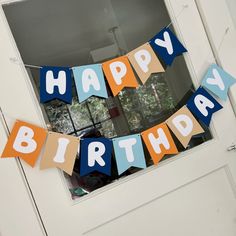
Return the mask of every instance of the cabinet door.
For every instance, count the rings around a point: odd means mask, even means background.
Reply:
[[[51,236],[78,235],[161,235],[165,236],[172,235],[223,235],[232,236],[236,234],[235,222],[236,214],[235,186],[236,174],[236,163],[235,152],[227,152],[227,147],[236,141],[236,123],[232,107],[229,100],[223,104],[224,108],[215,115],[210,128],[212,139],[194,148],[190,149],[162,162],[157,166],[152,166],[91,193],[77,201],[71,201],[63,176],[59,170],[55,169],[40,171],[38,165],[33,169],[22,163],[25,172],[47,233]],[[0,44],[0,58],[1,66],[0,75],[2,83],[0,87],[0,99],[2,108],[6,113],[19,119],[25,120],[46,127],[45,122],[33,87],[24,67],[4,14],[1,9],[0,28],[1,33]],[[211,63],[215,62],[198,7],[194,0],[164,0],[178,37],[184,43],[188,50],[184,58],[194,85],[197,89],[206,70]],[[10,58],[17,58],[21,63],[12,63]],[[187,3],[187,7],[181,15],[179,14]],[[231,72],[235,74],[235,68],[232,64]],[[12,128],[12,122],[8,121],[8,126]],[[172,82],[175,87],[179,85]],[[125,12],[120,12],[121,16]]]

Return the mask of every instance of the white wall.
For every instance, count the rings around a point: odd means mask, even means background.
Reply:
[[[231,12],[232,20],[233,18],[235,29],[236,27],[236,0],[226,0],[227,4],[229,8],[230,14]]]

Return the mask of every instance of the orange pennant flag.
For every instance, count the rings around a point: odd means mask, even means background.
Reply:
[[[110,60],[102,64],[102,67],[107,80],[114,96],[115,96],[125,87],[132,87],[136,88],[139,86],[131,66],[127,57],[126,56],[123,56]]]
[[[78,153],[79,146],[80,142],[80,139],[71,135],[67,135],[54,132],[49,132],[46,143],[45,149],[42,158],[40,166],[40,169],[45,169],[49,168],[56,167],[64,171],[70,175],[72,175],[74,165],[76,157]]]
[[[156,55],[149,43],[146,43],[127,54],[129,60],[131,64],[135,70],[143,84],[145,83],[152,73],[156,73],[163,72],[165,71],[159,60]]]
[[[7,143],[3,152],[1,156],[1,158],[15,157],[18,157],[22,159],[31,166],[34,167],[35,164],[42,148],[46,138],[47,134],[46,130],[37,126],[21,121],[16,121],[16,122],[10,135]]]
[[[158,164],[158,162],[162,159],[165,154],[177,154],[178,152],[177,148],[173,140],[169,130],[166,124],[162,123],[149,129],[141,133],[141,135],[150,154],[153,160],[154,164]]]

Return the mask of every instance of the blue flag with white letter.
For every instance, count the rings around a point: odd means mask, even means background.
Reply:
[[[70,69],[66,67],[53,67],[45,66],[40,69],[40,102],[43,103],[47,102],[54,99],[58,99],[67,103],[71,104],[72,100],[72,78]]]
[[[202,81],[202,86],[210,91],[223,100],[227,101],[227,96],[229,88],[229,87],[235,83],[236,83],[236,79],[229,74],[225,71],[215,64],[212,64],[209,68],[207,72]]]
[[[91,96],[97,96],[107,98],[108,96],[103,72],[101,64],[92,64],[94,65],[90,65],[75,67],[72,68],[77,91],[80,104],[82,102]]]
[[[131,135],[113,139],[113,146],[114,148],[116,161],[119,175],[121,174],[132,166],[142,168],[146,168],[146,165],[144,153],[141,139],[140,134],[134,134],[136,135]]]
[[[97,171],[105,174],[110,176],[111,174],[111,168],[112,146],[112,142],[110,139],[104,138],[84,138],[86,139],[81,139],[80,148],[81,146],[80,155],[80,176],[83,176],[88,174],[94,171]]]
[[[165,28],[161,30],[158,34],[153,37],[149,42],[154,51],[160,56],[167,65],[171,65],[175,57],[176,57],[187,51],[186,49],[180,42],[174,34],[169,28],[165,27]]]
[[[204,123],[208,126],[209,126],[213,113],[214,113],[223,108],[204,88],[200,87],[199,87],[191,97],[188,101],[187,104],[188,109],[198,118]]]

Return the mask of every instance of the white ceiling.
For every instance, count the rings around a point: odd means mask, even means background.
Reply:
[[[119,26],[118,35],[119,42],[122,48],[129,51],[145,42],[170,22],[163,0],[80,0],[30,0],[26,1],[4,6],[4,11],[23,59],[26,64],[44,65],[61,65],[68,66],[86,64],[93,62],[89,51],[112,45],[114,42],[112,34],[107,31],[114,26]]]

